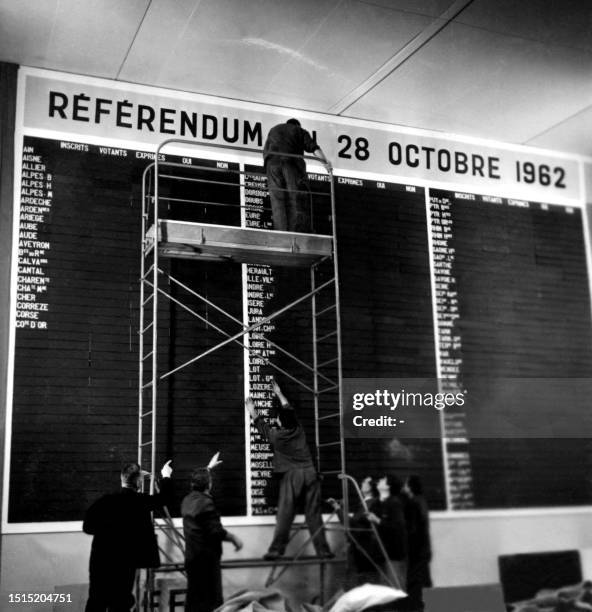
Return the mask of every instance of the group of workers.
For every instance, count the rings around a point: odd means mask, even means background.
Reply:
[[[162,467],[159,491],[153,495],[140,492],[145,474],[136,463],[129,464],[121,471],[121,488],[118,492],[103,496],[87,510],[82,529],[93,536],[89,572],[90,583],[86,612],[128,612],[134,604],[133,587],[137,567],[159,567],[160,559],[150,512],[171,505],[172,499],[170,460]],[[361,489],[364,498],[351,517],[351,552],[356,572],[355,585],[366,582],[387,584],[407,590],[411,610],[421,610],[421,588],[432,585],[429,574],[430,547],[427,508],[417,479],[409,479],[405,488],[396,477],[384,475],[375,483],[370,477],[363,479]],[[323,528],[320,483],[304,433],[295,411],[274,379],[271,385],[279,403],[272,426],[258,414],[254,401],[248,396],[244,404],[261,434],[272,445],[274,471],[281,477],[275,531],[265,559],[271,561],[279,560],[285,552],[297,503],[303,500],[306,520],[317,556],[324,560],[334,556],[328,545]],[[217,453],[207,466],[192,471],[191,490],[184,498],[181,505],[185,543],[185,569],[187,577],[186,612],[211,612],[223,603],[221,572],[222,541],[230,541],[238,552],[242,547],[242,541],[223,527],[212,494],[212,470],[221,462]],[[329,499],[335,510],[340,511],[339,501]]]
[[[399,603],[398,610],[423,610],[422,589],[432,586],[430,563],[432,557],[428,508],[421,481],[417,475],[410,476],[405,483],[393,474],[384,474],[375,480],[369,475],[360,482],[361,499],[349,520],[350,553],[354,571],[348,581],[350,586],[358,586],[365,583],[389,585],[407,592],[407,598]],[[335,512],[343,519],[340,502],[330,499]]]

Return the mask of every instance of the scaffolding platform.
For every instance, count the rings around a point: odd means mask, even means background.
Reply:
[[[278,231],[254,228],[248,228],[164,219],[159,219],[159,255],[170,258],[198,259],[296,267],[308,267],[321,260],[332,255],[332,236]],[[154,224],[146,231],[148,240],[154,242]]]

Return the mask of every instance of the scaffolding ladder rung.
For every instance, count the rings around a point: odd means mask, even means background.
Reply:
[[[143,360],[145,360],[149,358],[153,355],[153,351],[150,351],[150,352],[143,356],[142,359]]]
[[[341,413],[339,412],[335,412],[333,413],[319,417],[318,420],[321,421],[340,416]]]
[[[319,395],[323,393],[329,392],[334,390],[338,388],[339,386],[340,385],[336,384],[329,387],[320,390],[316,393]]]
[[[141,330],[140,334],[144,334],[147,331],[153,326],[153,322],[150,322],[145,328]]]
[[[153,381],[149,381],[149,382],[143,385],[142,388],[143,389],[145,389],[153,385]]]
[[[141,277],[141,280],[146,281],[146,280],[152,272],[154,267],[154,265],[152,264],[145,273],[143,277]]]
[[[323,475],[331,475],[340,474],[343,472],[340,470],[330,470],[324,471],[322,469],[320,473]]]
[[[317,338],[316,342],[319,343],[326,339],[331,337],[337,335],[337,330],[330,332],[318,338]]]
[[[141,418],[145,418],[147,416],[151,415],[153,412],[153,410],[151,410],[146,412],[145,412],[140,415]]]
[[[315,317],[317,317],[317,318],[321,316],[327,312],[336,308],[336,304],[333,304],[315,313]]]
[[[143,301],[142,305],[145,306],[149,301],[153,299],[153,293],[152,293]]]
[[[325,447],[332,446],[341,445],[341,440],[338,440],[338,441],[323,443],[318,444],[318,447]]]
[[[140,443],[139,446],[143,447],[148,446],[152,444],[152,441],[147,441],[149,442]]]
[[[336,357],[331,359],[330,359],[318,364],[317,369],[329,365],[338,361],[338,357]]]

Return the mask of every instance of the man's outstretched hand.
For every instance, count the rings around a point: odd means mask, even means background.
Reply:
[[[173,470],[171,466],[172,460],[168,460],[161,469],[161,476],[164,478],[170,478],[171,475]]]
[[[219,459],[220,453],[219,451],[215,453],[215,454],[211,459],[207,466],[207,469],[210,470],[216,467],[222,463],[223,461]]]
[[[255,404],[251,396],[248,396],[245,401],[245,407],[247,411],[253,419],[256,419],[258,415],[257,416],[257,411],[255,405]]]
[[[281,389],[275,378],[273,378],[271,379],[272,385],[272,389],[275,395],[278,396],[282,394]]]

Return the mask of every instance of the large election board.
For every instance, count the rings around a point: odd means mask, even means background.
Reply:
[[[592,327],[582,222],[580,210],[336,175],[335,186],[342,322],[343,372],[349,378],[445,377],[451,386],[470,376],[588,377],[592,369]],[[8,522],[80,520],[87,506],[102,493],[116,487],[120,464],[136,458],[138,393],[138,336],[142,173],[154,156],[148,152],[25,136],[22,163]],[[442,420],[442,438],[346,440],[347,471],[357,478],[388,472],[421,474],[432,509],[499,508],[587,504],[592,498],[587,479],[592,451],[584,440],[489,439],[471,436],[471,419],[453,414]],[[256,335],[249,338],[258,355],[232,345],[169,378],[159,390],[158,461],[173,458],[178,499],[186,492],[190,471],[220,449],[224,462],[214,482],[221,513],[234,516],[274,514],[275,506],[270,449],[245,418],[243,405],[246,387],[265,411],[271,415],[268,357],[290,373],[299,367]],[[173,301],[162,300],[159,312],[159,359],[169,369],[222,339],[210,322],[232,334],[310,290],[309,270],[245,264],[167,260],[166,272],[222,307],[234,321],[196,298],[187,303],[203,319],[195,318]],[[261,166],[193,157],[183,159],[192,174],[208,181],[199,197],[225,206],[188,207],[196,192],[186,182],[163,190],[172,216],[238,226],[272,227],[265,181]],[[310,303],[304,302],[265,328],[266,337],[310,363]],[[327,176],[310,174],[315,231],[330,231]],[[312,442],[314,425],[309,394],[279,375]],[[339,494],[337,479],[325,479],[323,497]],[[175,299],[188,299],[174,283],[168,289]]]

